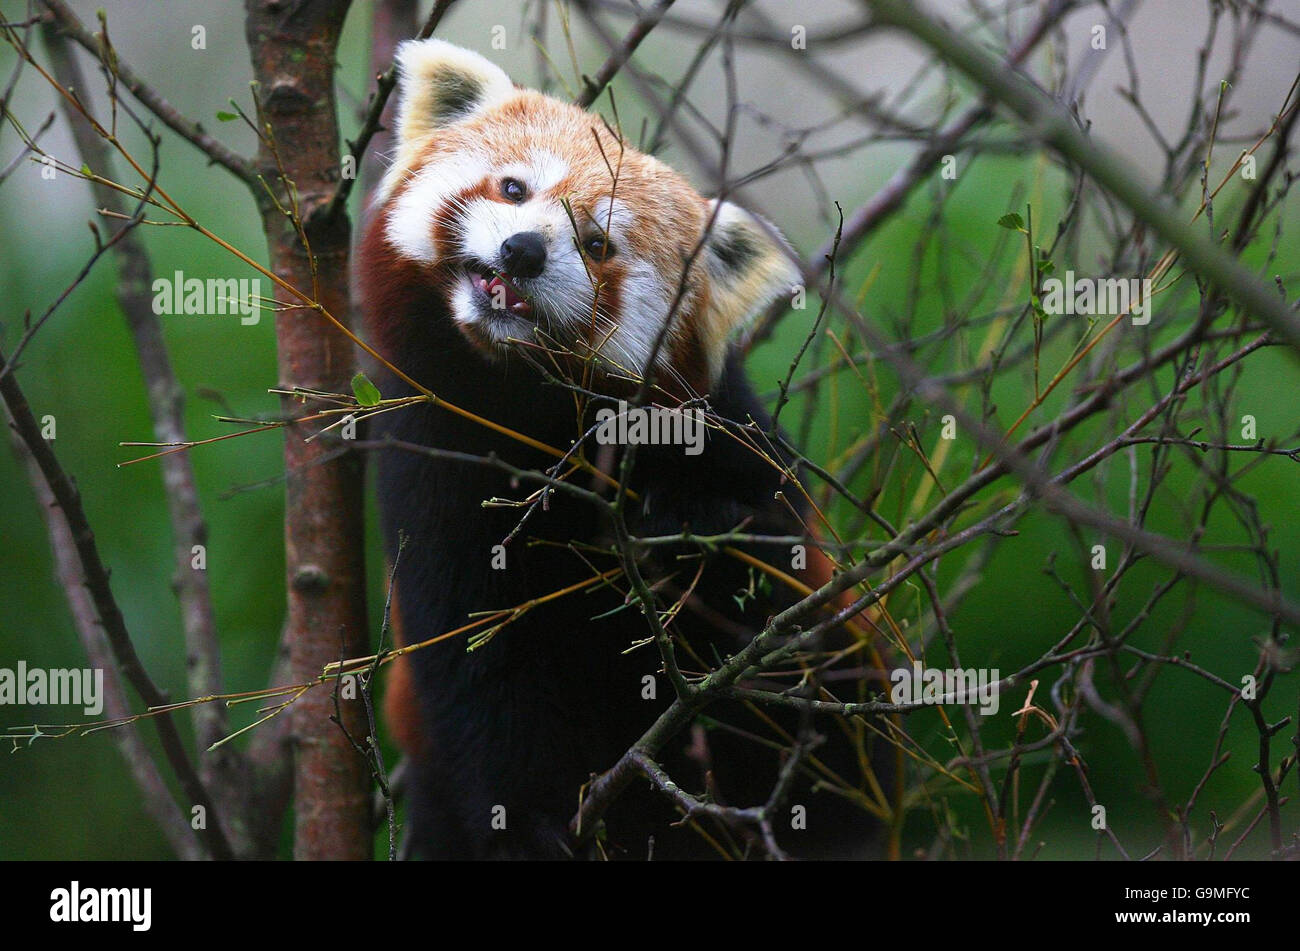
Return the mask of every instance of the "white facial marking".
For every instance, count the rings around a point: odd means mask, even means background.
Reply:
[[[564,216],[563,209],[549,207],[549,203],[528,201],[519,204],[476,198],[466,204],[461,224],[461,246],[465,253],[495,267],[499,266],[500,248],[503,242],[514,234],[531,231],[541,232],[548,240],[548,252],[555,243],[553,239]]]
[[[628,265],[621,289],[624,311],[617,330],[610,341],[617,346],[611,353],[611,357],[629,361],[628,370],[638,374],[644,369],[671,306],[671,299],[660,275],[648,262],[636,261]],[[666,359],[668,347],[662,346],[658,355],[660,363]],[[680,317],[680,313],[674,317],[674,325]],[[675,331],[671,330],[666,345]]]
[[[499,177],[504,178],[508,177],[518,179],[527,186],[531,195],[549,191],[561,182],[568,175],[569,169],[567,163],[561,158],[548,150],[534,149],[529,152],[525,161],[508,163],[499,169]]]
[[[474,304],[473,296],[475,292],[470,283],[468,277],[457,280],[452,292],[451,309],[453,318],[458,322],[464,324],[470,324],[480,322],[480,317]]]
[[[440,159],[427,165],[415,174],[414,180],[393,203],[387,214],[385,235],[402,256],[415,261],[432,264],[436,258],[433,231],[436,213],[454,196],[483,181],[486,165],[482,157],[471,151]]]

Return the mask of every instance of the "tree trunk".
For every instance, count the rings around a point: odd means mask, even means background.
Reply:
[[[289,207],[275,154],[296,188],[303,224],[317,264],[317,302],[342,321],[348,320],[348,255],[350,226],[345,213],[328,220],[320,211],[329,203],[340,178],[340,159],[334,81],[337,42],[349,5],[348,0],[290,3],[279,0],[246,0],[248,40],[264,119],[271,127],[274,147],[264,139],[259,148],[258,169]],[[324,441],[304,441],[318,425],[287,428],[285,536],[291,678],[298,682],[314,679],[328,662],[367,653],[361,459],[352,455],[324,462],[333,447]],[[299,859],[366,859],[372,855],[368,815],[369,770],[346,736],[329,718],[336,712],[333,690],[316,688],[291,707],[294,744],[295,857]],[[354,345],[309,307],[281,310],[276,325],[280,382],[346,393],[356,365]],[[260,202],[272,270],[304,293],[314,293],[311,263],[291,220],[270,201]],[[339,700],[345,727],[359,742],[366,734],[365,712],[360,700]],[[285,414],[303,413],[296,400],[284,400]]]

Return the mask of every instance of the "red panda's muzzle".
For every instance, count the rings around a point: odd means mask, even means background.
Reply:
[[[490,278],[480,273],[470,272],[474,285],[479,292],[485,294],[494,309],[507,311],[512,314],[523,317],[532,316],[532,304],[515,288],[507,275],[493,274]]]

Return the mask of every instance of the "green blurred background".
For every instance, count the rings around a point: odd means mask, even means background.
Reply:
[[[183,657],[162,486],[156,465],[116,466],[138,453],[118,443],[152,438],[136,356],[113,295],[116,265],[106,258],[67,301],[27,351],[19,377],[37,414],[57,417],[57,456],[77,479],[119,602],[145,665],[173,697],[185,697]],[[281,440],[269,432],[198,449],[192,454],[209,529],[208,566],[229,692],[265,686],[283,618]],[[168,855],[109,736],[37,742],[0,757],[0,858],[154,858]],[[120,52],[176,105],[246,155],[254,149],[248,130],[214,119],[232,97],[247,107],[249,70],[240,4],[149,4],[116,3],[72,5],[88,24],[103,5]],[[1067,580],[1082,582],[1075,549],[1058,522],[1037,513],[1019,522],[1019,537],[1002,541],[977,586],[952,618],[966,664],[1011,670],[1037,656],[1073,624],[1078,612],[1041,569],[1053,551]],[[0,339],[11,349],[26,310],[38,313],[66,286],[91,250],[89,189],[68,175],[46,182],[31,165],[0,186]],[[0,461],[0,666],[80,667],[84,661],[50,557],[45,529],[24,472],[6,448]],[[917,334],[941,325],[940,273],[963,293],[980,275],[981,253],[999,238],[997,218],[1031,200],[1038,229],[1053,229],[1065,201],[1062,175],[1032,155],[979,159],[963,170],[945,207],[945,243],[929,248],[920,265]],[[176,373],[185,388],[188,435],[199,439],[228,432],[211,414],[257,415],[276,411],[267,388],[278,383],[271,319],[244,327],[236,317],[162,317]],[[798,249],[809,253],[833,233],[820,188],[851,212],[885,182],[909,152],[904,146],[876,146],[868,153],[826,160],[817,187],[794,169],[752,187]],[[1205,770],[1226,698],[1197,678],[1167,670],[1152,693],[1147,724],[1165,786],[1181,802]],[[164,134],[162,182],[198,219],[262,262],[266,248],[248,193],[184,142]],[[924,186],[899,216],[871,238],[844,269],[844,287],[854,295],[869,282],[866,313],[887,325],[913,290],[912,247],[931,227],[933,190]],[[1093,716],[1078,741],[1094,788],[1124,842],[1138,855],[1161,843],[1161,824],[1139,787],[1140,764],[1119,730]],[[1181,648],[1232,683],[1253,668],[1265,624],[1258,615],[1202,588]],[[439,35],[485,52],[523,82],[537,82],[537,64],[524,28],[532,5],[469,2],[450,16]],[[1300,596],[1300,487],[1293,462],[1279,459],[1259,468],[1242,486],[1257,497],[1291,597]],[[1285,438],[1297,430],[1295,362],[1274,349],[1248,360],[1234,406],[1257,417],[1259,436]],[[738,58],[741,95],[772,109],[783,94],[801,125],[834,114],[834,105],[815,101],[779,57],[744,47]],[[182,270],[190,277],[252,278],[255,274],[200,237],[170,229],[144,229],[156,274]],[[1077,781],[1062,774],[1052,791],[1055,802],[1038,834],[1045,857],[1089,857],[1096,840]],[[1260,786],[1251,771],[1255,733],[1240,710],[1228,732],[1233,758],[1206,786],[1197,831],[1208,832],[1207,806],[1225,817]],[[835,420],[824,408],[815,414],[808,444],[813,459],[830,458],[871,425],[871,403],[851,377],[841,377]],[[371,85],[367,63],[369,4],[356,3],[339,57],[340,117],[349,135]],[[792,314],[751,360],[751,374],[762,391],[775,387],[816,312]],[[930,803],[971,835],[959,853],[990,856],[989,835],[972,798],[941,790]],[[1173,26],[1160,36],[1158,19],[1133,37],[1180,75],[1189,69],[1197,33]],[[694,48],[662,30],[637,53],[640,64],[670,78],[681,74]],[[1242,128],[1264,125],[1290,78],[1276,76],[1244,91]],[[29,70],[20,83],[14,109],[30,129],[56,108],[50,90]],[[1129,617],[1164,572],[1147,563],[1128,576],[1117,618]],[[1032,394],[1032,380],[1018,372],[1000,381],[993,395],[1008,423]],[[1150,527],[1176,534],[1183,524],[1172,500],[1191,480],[1181,469],[1172,476]],[[775,154],[771,129],[742,128],[740,167],[756,167]],[[1176,597],[1160,607],[1135,639],[1137,646],[1155,650],[1183,607]],[[907,721],[918,741],[942,758],[952,754],[936,714],[925,712]],[[881,500],[892,519],[915,492],[920,470],[903,466]],[[1297,712],[1295,675],[1281,680],[1267,707],[1270,721]],[[624,128],[639,129],[646,112],[630,84],[615,82]],[[66,709],[5,708],[4,727],[66,719]],[[1298,255],[1291,210],[1272,271],[1293,275]],[[908,823],[907,849],[929,846],[935,825],[924,807]],[[867,87],[890,89],[890,65],[913,62],[903,52],[875,59]],[[598,40],[576,31],[577,59],[589,73],[605,58]],[[988,728],[986,743],[1007,742],[1018,692]],[[945,470],[955,480],[972,466],[971,446],[959,439]],[[59,157],[73,154],[61,114],[43,145]],[[371,531],[372,616],[383,602],[377,540]],[[1109,470],[1105,492],[1121,507],[1128,487],[1124,465]],[[800,13],[810,23],[835,21],[847,7],[825,2]],[[693,91],[700,102],[721,91],[719,70],[709,67]],[[1130,120],[1115,110],[1112,124],[1097,123],[1102,138],[1128,139]],[[892,604],[896,615],[916,619],[917,591],[909,587]],[[1019,301],[1006,283],[990,287],[983,308]],[[1253,578],[1250,557],[1224,554],[1216,562]],[[852,48],[837,47],[829,61],[856,76]],[[0,130],[0,165],[17,152],[16,135]],[[505,24],[511,46],[493,53],[488,30]],[[1028,759],[1024,787],[1028,796],[1047,754]],[[916,405],[909,414],[932,442],[935,421]],[[1048,350],[1044,365],[1055,368],[1069,354],[1064,340]],[[678,4],[703,20],[717,15],[713,3]],[[1215,518],[1220,541],[1241,541],[1229,520]],[[206,28],[207,51],[190,49],[191,26]],[[1266,839],[1257,831],[1240,854],[1264,855]],[[1033,420],[1050,420],[1064,403],[1063,390]],[[896,390],[892,377],[878,360],[882,399]],[[670,145],[662,157],[693,172],[689,159]],[[961,556],[941,565],[941,581],[959,573]],[[0,48],[0,74],[8,75],[15,57]],[[563,50],[554,15],[547,45]],[[1,3],[6,18],[20,16],[23,3]],[[1235,209],[1241,194],[1228,193],[1220,207]],[[1275,742],[1276,756],[1286,751],[1289,728]],[[982,330],[960,344],[977,349]],[[802,416],[796,401],[785,420]]]

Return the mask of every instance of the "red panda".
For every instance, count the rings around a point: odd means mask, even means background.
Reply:
[[[501,69],[477,54],[435,39],[404,43],[398,53],[400,92],[394,160],[376,193],[360,252],[359,279],[367,330],[378,351],[408,376],[478,419],[425,403],[373,417],[370,435],[407,445],[378,451],[377,490],[388,557],[397,560],[393,614],[403,644],[463,628],[480,612],[534,604],[475,650],[454,638],[402,657],[386,697],[387,716],[410,762],[406,854],[419,858],[557,858],[574,854],[568,826],[589,778],[612,765],[666,707],[673,693],[645,624],[617,571],[607,584],[579,584],[614,565],[606,514],[559,492],[531,509],[503,504],[536,488],[470,457],[494,457],[522,470],[546,470],[556,462],[538,444],[603,460],[605,472],[618,474],[622,448],[599,447],[590,436],[592,415],[612,398],[635,393],[650,373],[652,402],[671,407],[693,399],[707,406],[713,423],[696,455],[673,445],[641,445],[629,475],[628,527],[640,537],[744,531],[772,536],[807,533],[784,472],[794,463],[761,436],[772,421],[751,389],[730,340],[734,331],[798,280],[790,254],[773,227],[731,203],[706,200],[679,173],[632,147],[597,116],[535,91],[517,88]],[[740,647],[792,596],[764,593],[748,565],[684,544],[648,550],[645,569],[666,605],[683,600],[670,625],[688,669],[698,672]],[[680,736],[665,754],[665,767],[684,787],[733,805],[761,804],[777,780],[782,742],[738,704],[708,708],[692,754]],[[620,798],[605,818],[601,854],[634,858],[716,856],[719,841],[685,827],[665,797],[638,786]],[[808,830],[788,836],[796,854],[852,854],[861,848],[868,824],[862,811],[802,784]],[[388,399],[416,393],[396,375],[377,367],[376,380]],[[789,562],[789,546],[748,545],[746,552],[771,563]],[[409,443],[458,454],[438,457],[409,451]],[[779,465],[752,450],[764,445]]]

